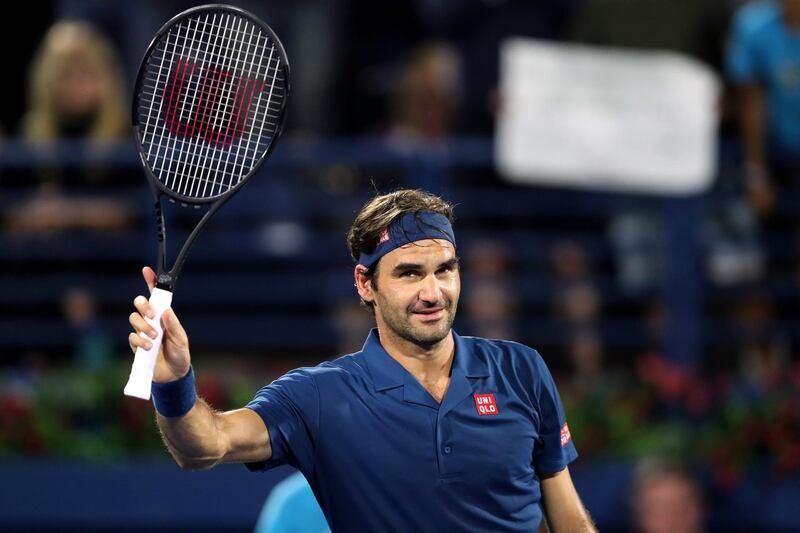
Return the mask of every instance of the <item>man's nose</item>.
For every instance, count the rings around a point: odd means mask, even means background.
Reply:
[[[432,274],[427,276],[423,279],[419,297],[423,301],[435,303],[441,300],[441,283],[434,274]]]

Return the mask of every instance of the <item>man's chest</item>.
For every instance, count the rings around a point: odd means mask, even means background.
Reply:
[[[330,464],[343,465],[348,469],[360,469],[396,479],[425,477],[432,482],[442,479],[468,477],[490,479],[528,476],[533,473],[532,458],[538,433],[538,417],[525,402],[497,391],[471,392],[456,402],[448,402],[446,396],[441,404],[423,399],[418,401],[401,387],[374,395],[358,395],[330,403],[321,409],[321,434],[326,441],[318,448]]]

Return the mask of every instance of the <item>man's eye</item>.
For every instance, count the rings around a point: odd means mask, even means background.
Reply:
[[[418,274],[417,271],[409,270],[410,271],[405,271],[401,273],[401,277],[413,277],[417,275]]]

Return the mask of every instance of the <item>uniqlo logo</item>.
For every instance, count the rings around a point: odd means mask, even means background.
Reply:
[[[566,422],[561,429],[560,435],[561,441],[561,446],[564,447],[569,443],[571,439],[571,435],[570,431]]]
[[[499,413],[495,399],[494,394],[488,393],[490,394],[474,394],[474,399],[477,411],[480,416],[493,415],[499,414]]]

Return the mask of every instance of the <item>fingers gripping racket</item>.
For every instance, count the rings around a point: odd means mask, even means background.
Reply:
[[[135,85],[132,116],[136,143],[154,198],[159,245],[156,286],[149,299],[157,315],[148,321],[158,334],[149,350],[138,348],[124,394],[149,400],[153,374],[162,339],[161,314],[171,303],[174,286],[189,249],[215,212],[254,175],[274,147],[281,131],[290,87],[290,70],[284,49],[274,32],[256,17],[246,11],[226,5],[208,5],[190,9],[173,18],[160,29],[144,56]],[[208,207],[177,255],[171,270],[166,267],[166,236],[161,200],[163,195],[184,205]]]

